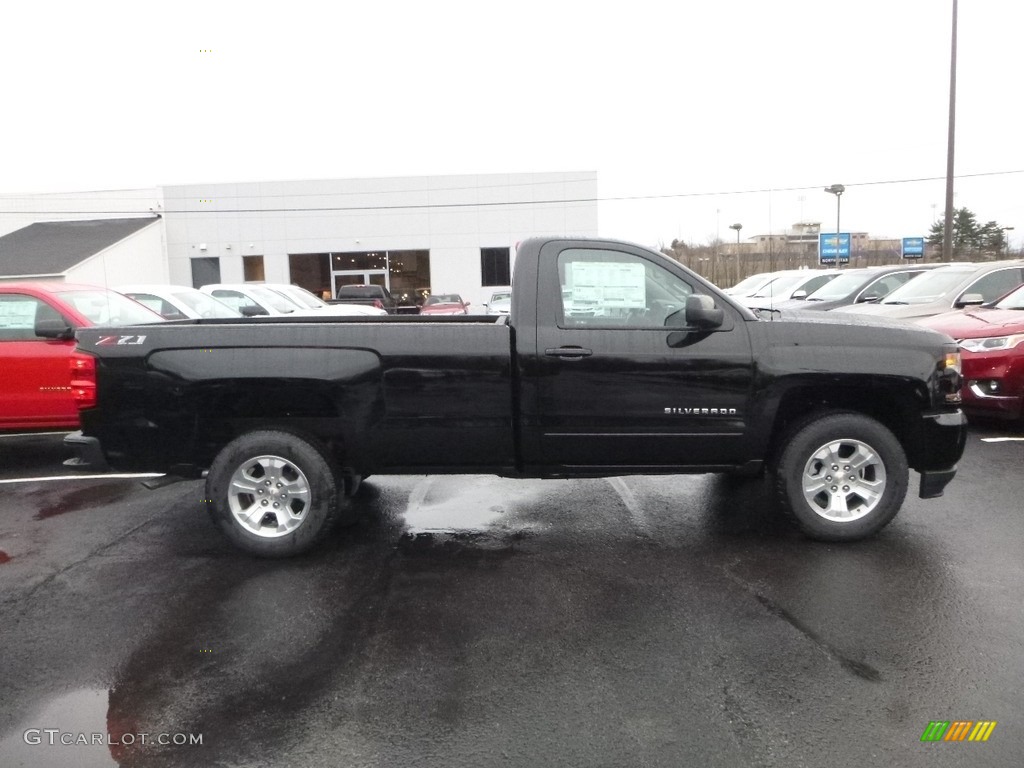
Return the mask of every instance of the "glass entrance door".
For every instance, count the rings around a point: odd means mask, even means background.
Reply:
[[[333,288],[333,295],[336,299],[340,287],[346,285],[377,285],[390,289],[387,270],[345,270],[332,272]]]

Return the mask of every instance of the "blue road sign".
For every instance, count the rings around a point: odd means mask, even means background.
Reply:
[[[902,257],[905,259],[918,259],[923,258],[925,250],[925,239],[921,237],[906,237],[902,239]]]
[[[819,264],[835,264],[837,256],[840,264],[849,263],[851,237],[850,233],[819,233]]]

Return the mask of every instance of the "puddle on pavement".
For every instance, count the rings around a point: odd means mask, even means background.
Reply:
[[[111,753],[111,747],[107,746],[108,736],[107,718],[109,691],[105,689],[80,689],[53,700],[35,715],[19,724],[17,728],[0,739],[0,766],[31,766],[35,768],[64,768],[69,765],[78,768],[107,768],[118,765]],[[58,733],[48,734],[45,729],[54,729]]]
[[[454,487],[436,482],[434,477],[428,477],[418,483],[410,495],[408,505],[403,515],[406,530],[413,535],[425,533],[451,533],[488,531],[496,527],[518,506],[531,503],[538,494],[536,489],[510,485],[510,481],[489,476],[475,480],[468,480]]]
[[[43,520],[67,513],[100,506],[123,499],[131,491],[131,485],[123,483],[108,483],[80,488],[61,494],[54,500],[47,499],[47,502],[33,518],[37,520]],[[43,494],[49,495],[49,491],[44,491]]]

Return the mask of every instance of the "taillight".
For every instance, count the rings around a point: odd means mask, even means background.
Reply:
[[[374,299],[373,302],[374,307],[378,309],[384,309],[384,305],[380,299]]]
[[[96,359],[92,355],[76,352],[70,357],[71,390],[72,398],[79,410],[95,407],[97,403]]]

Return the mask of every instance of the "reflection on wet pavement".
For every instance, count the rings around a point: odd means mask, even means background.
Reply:
[[[113,482],[107,481],[85,487],[68,489],[62,487],[48,486],[30,494],[39,499],[40,509],[33,519],[42,520],[68,513],[101,506],[124,499],[136,485],[130,482]]]
[[[112,757],[108,739],[107,713],[109,693],[104,689],[80,689],[58,697],[45,705],[41,711],[20,723],[16,729],[0,739],[0,764],[7,768],[22,766],[26,768],[106,768],[119,765]],[[56,729],[57,733],[45,733],[46,729]]]

